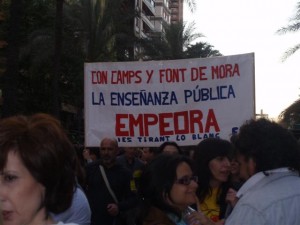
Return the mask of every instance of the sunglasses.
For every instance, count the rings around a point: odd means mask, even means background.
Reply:
[[[175,183],[184,185],[188,185],[192,182],[190,181],[193,181],[197,183],[198,183],[198,176],[193,176],[189,177],[185,176],[186,177],[183,177],[179,179],[176,180]]]

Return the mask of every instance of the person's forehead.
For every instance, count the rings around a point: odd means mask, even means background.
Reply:
[[[150,148],[146,147],[141,149],[143,150],[141,151],[146,152],[150,152]]]
[[[176,147],[172,145],[166,145],[168,146],[164,146],[166,147],[162,150],[167,151],[178,151],[177,147]]]
[[[28,170],[22,161],[18,152],[10,151],[9,151],[7,156],[7,160],[6,164],[4,168],[5,171],[12,171],[24,174],[29,174],[29,172]]]
[[[110,139],[104,139],[101,144],[101,147],[105,146],[108,147],[115,147],[116,145],[114,141]]]

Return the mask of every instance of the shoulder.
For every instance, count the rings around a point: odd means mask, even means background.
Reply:
[[[270,177],[272,176],[264,178],[261,183],[254,187],[246,193],[241,198],[238,202],[234,209],[240,216],[245,217],[251,214],[256,216],[261,215],[265,215],[272,211],[272,212],[281,214],[281,208],[289,208],[293,205],[293,209],[300,211],[300,205],[296,206],[300,199],[300,188],[299,190],[300,182],[300,178],[297,176],[278,176]]]
[[[86,165],[86,169],[88,170],[92,170],[96,168],[99,168],[100,162],[100,160],[96,160],[96,161],[91,162]]]
[[[90,222],[91,212],[89,204],[87,199],[85,195],[82,190],[78,187],[77,187],[74,193],[72,203],[69,209],[68,209],[62,213],[58,214],[52,214],[52,217],[57,221],[72,222],[76,222],[79,224],[89,224]],[[63,224],[65,224],[61,222],[57,225]]]
[[[269,199],[273,199],[288,198],[289,196],[296,195],[300,195],[300,189],[298,188],[300,185],[300,177],[298,176],[293,175],[289,174],[276,174],[268,176],[267,176],[260,182],[249,191],[249,199],[262,199],[266,198]]]
[[[78,187],[76,187],[76,188],[73,199],[73,204],[77,206],[77,208],[89,209],[89,204],[86,196],[82,189]]]
[[[167,215],[166,213],[159,209],[155,207],[151,207],[148,212],[148,214],[144,221],[143,225],[175,225]]]
[[[143,167],[145,166],[145,163],[138,158],[135,158],[135,163],[138,165],[136,166]]]
[[[117,162],[114,167],[114,170],[118,172],[118,173],[125,174],[131,174],[131,171],[126,167],[122,164]]]
[[[122,161],[126,160],[125,157],[125,156],[123,153],[122,155],[118,155],[116,159],[118,161]]]
[[[95,173],[95,171],[99,171],[100,160],[98,160],[87,164],[85,167],[86,173],[87,175]]]

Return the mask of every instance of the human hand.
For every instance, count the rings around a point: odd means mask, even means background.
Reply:
[[[230,188],[227,192],[225,200],[233,207],[235,206],[238,200],[237,196],[236,198],[236,193],[237,193],[234,189]]]
[[[185,220],[188,225],[223,225],[220,223],[215,223],[211,220],[205,215],[200,211],[196,211],[189,214],[189,215],[185,217]]]
[[[107,212],[112,216],[117,216],[119,213],[118,205],[114,203],[111,203],[107,205]]]

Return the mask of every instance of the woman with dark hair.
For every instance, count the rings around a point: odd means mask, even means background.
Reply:
[[[175,154],[181,154],[183,153],[181,149],[177,143],[172,141],[167,141],[163,143],[159,146],[158,152],[160,153]]]
[[[70,207],[72,200],[74,189],[76,185],[74,168],[76,167],[76,154],[72,144],[63,130],[58,120],[46,114],[37,114],[29,117],[21,116],[16,116],[0,120],[0,198],[2,210],[3,225],[28,225],[39,224],[43,225],[54,224],[64,224],[61,222],[57,223],[50,217],[50,212],[57,213],[61,213]]]
[[[182,225],[189,224],[196,224],[207,225],[214,224],[200,212],[193,212],[187,219],[184,215],[184,213],[189,206],[196,203],[196,190],[198,186],[196,177],[193,172],[192,162],[186,156],[177,155],[161,154],[151,161],[151,162],[146,168],[141,178],[139,192],[141,199],[141,205],[137,220],[137,225],[151,225],[155,224],[174,225]]]
[[[195,149],[193,157],[196,167],[196,174],[199,179],[199,186],[197,190],[197,196],[199,200],[201,211],[211,219],[215,222],[221,221],[224,217],[227,205],[226,200],[226,194],[228,190],[229,186],[230,164],[230,160],[232,152],[232,146],[230,142],[225,140],[214,138],[209,138],[200,142]]]
[[[100,156],[100,151],[99,147],[85,147],[82,152],[82,155],[84,159],[85,163],[86,164],[91,163],[95,161],[99,160]]]

